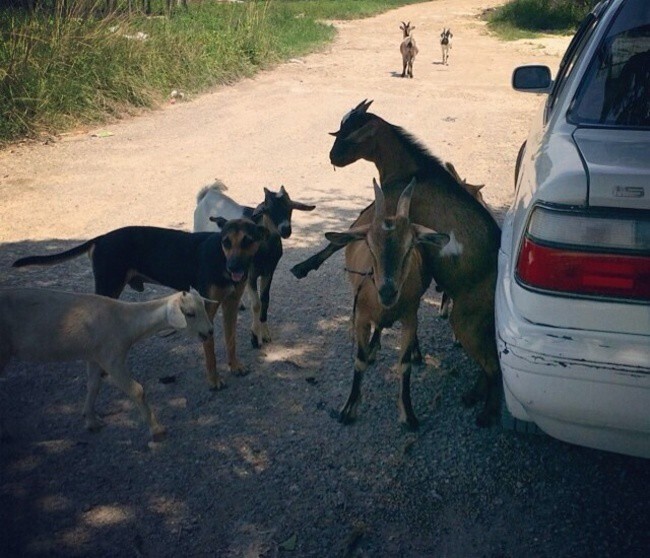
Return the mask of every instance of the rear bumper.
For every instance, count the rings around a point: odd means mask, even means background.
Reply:
[[[499,255],[499,276],[497,284],[496,303],[497,344],[502,371],[506,405],[515,418],[534,422],[549,435],[570,443],[642,457],[650,458],[650,335],[626,335],[574,329],[563,329],[531,323],[519,316],[513,304],[511,293],[512,286],[505,253]]]

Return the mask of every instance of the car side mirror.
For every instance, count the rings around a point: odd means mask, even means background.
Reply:
[[[541,65],[528,65],[515,68],[512,75],[512,86],[515,90],[523,92],[544,93],[549,93],[553,83],[550,70],[547,66]]]

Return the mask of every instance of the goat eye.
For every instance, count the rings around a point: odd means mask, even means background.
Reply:
[[[228,249],[232,248],[232,243],[230,239],[228,238],[224,238],[222,241],[222,246],[227,249]]]
[[[192,313],[189,312],[185,314],[187,316],[185,317],[191,318],[195,318],[196,316],[196,314],[192,312]]]

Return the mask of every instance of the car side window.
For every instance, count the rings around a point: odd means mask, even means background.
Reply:
[[[617,16],[605,37],[587,71],[568,114],[569,121],[576,124],[591,125],[602,125],[610,127],[650,128],[650,4],[645,0],[633,0],[626,3]]]
[[[575,66],[575,63],[587,43],[588,39],[592,34],[598,20],[593,11],[583,20],[570,43],[564,56],[560,63],[558,71],[553,88],[547,102],[545,113],[545,121],[547,121],[554,108],[556,102]]]

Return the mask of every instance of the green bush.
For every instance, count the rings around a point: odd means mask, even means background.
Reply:
[[[591,7],[596,4],[597,0],[514,0],[498,8],[490,15],[489,22],[493,27],[508,26],[523,30],[535,32],[570,32],[576,28],[579,23],[586,15]]]
[[[174,88],[189,93],[203,91],[218,84],[229,83],[285,58],[310,51],[335,36],[335,28],[321,20],[365,16],[417,0],[259,0],[242,3],[189,2],[189,10],[176,9],[171,17],[147,17],[141,12],[128,13],[126,0],[116,0],[114,12],[106,13],[106,0],[43,0],[41,9],[32,14],[23,9],[0,8],[0,105],[4,113],[0,123],[0,144],[44,131],[56,133],[84,123],[95,123],[162,102]],[[160,0],[151,4],[158,15],[164,3]]]

